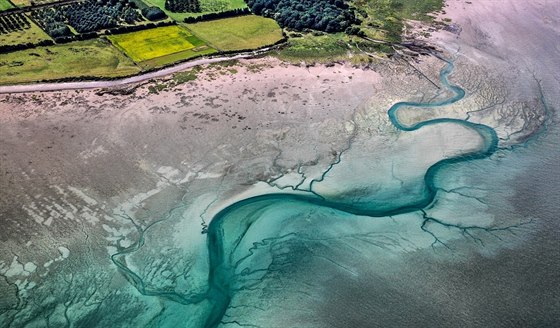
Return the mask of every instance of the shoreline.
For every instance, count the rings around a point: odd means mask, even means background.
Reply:
[[[184,70],[189,68],[232,60],[245,59],[253,58],[263,54],[274,48],[274,45],[262,49],[258,49],[250,51],[238,53],[232,56],[228,56],[225,53],[218,57],[205,57],[180,63],[159,69],[140,74],[113,79],[104,79],[87,81],[65,82],[44,82],[24,84],[0,85],[0,94],[8,94],[32,92],[50,92],[55,91],[78,90],[119,87],[147,81],[156,78],[167,76]]]

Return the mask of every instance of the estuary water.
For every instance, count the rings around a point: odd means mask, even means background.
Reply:
[[[531,315],[536,313],[545,325],[554,322],[554,297],[546,284],[535,284],[526,290],[511,289],[511,284],[518,283],[529,273],[516,271],[540,265],[529,275],[541,281],[558,281],[557,275],[549,276],[558,264],[557,235],[542,227],[557,227],[558,199],[552,179],[558,182],[560,152],[553,140],[558,140],[557,127],[549,122],[535,136],[513,149],[500,149],[497,134],[491,127],[462,120],[442,118],[424,121],[408,126],[400,123],[397,114],[400,108],[411,107],[421,110],[448,105],[460,101],[465,95],[465,91],[447,80],[454,67],[451,61],[440,71],[440,83],[452,94],[446,100],[430,103],[398,102],[388,110],[389,119],[399,134],[429,133],[415,135],[419,145],[425,137],[441,138],[441,151],[430,155],[437,142],[430,141],[425,146],[426,154],[410,153],[411,158],[401,158],[388,169],[386,160],[373,153],[364,155],[364,141],[356,134],[328,168],[299,193],[266,194],[241,200],[221,210],[210,222],[207,235],[206,266],[194,268],[194,287],[185,293],[147,288],[139,275],[126,265],[125,257],[143,246],[143,238],[135,245],[113,256],[112,260],[142,294],[187,306],[188,327],[215,327],[228,324],[267,327],[295,326],[316,327],[357,327],[419,325],[471,325],[478,322],[518,322],[533,324]],[[162,320],[157,326],[172,326],[177,323]],[[542,296],[537,300],[533,297],[535,290]],[[494,308],[481,307],[481,300]],[[520,261],[511,262],[518,254]],[[414,144],[404,137],[403,142]]]
[[[236,283],[237,269],[244,258],[237,259],[234,255],[238,250],[240,244],[254,224],[260,220],[273,221],[283,221],[287,218],[300,218],[303,213],[310,212],[310,208],[321,207],[360,216],[373,217],[384,217],[417,211],[424,208],[433,202],[437,189],[434,183],[434,178],[440,167],[454,163],[487,157],[497,149],[498,139],[494,130],[486,126],[455,119],[438,119],[421,122],[411,126],[403,126],[398,120],[396,114],[400,107],[409,106],[416,107],[420,109],[447,105],[462,99],[466,93],[460,87],[450,84],[447,77],[452,71],[454,63],[448,62],[440,75],[442,85],[452,91],[454,96],[441,102],[425,104],[420,103],[400,102],[393,105],[388,111],[389,118],[396,128],[405,131],[416,131],[424,126],[445,123],[460,124],[476,131],[484,140],[483,147],[479,150],[441,161],[430,167],[424,177],[423,192],[405,203],[396,201],[388,204],[378,205],[375,199],[364,198],[368,201],[349,202],[344,199],[326,199],[313,190],[314,184],[310,183],[310,191],[314,194],[309,196],[286,194],[269,194],[246,199],[229,206],[217,214],[210,223],[208,231],[208,250],[210,263],[209,286],[208,296],[213,298],[215,306],[205,326],[214,327],[219,324],[230,302],[232,288]],[[341,158],[326,170],[318,181],[324,180],[334,166],[340,164]],[[250,275],[250,269],[240,273],[245,276]],[[274,236],[266,236],[268,240]]]

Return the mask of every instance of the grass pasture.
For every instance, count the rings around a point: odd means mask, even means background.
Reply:
[[[231,51],[247,49],[254,49],[273,44],[277,42],[283,38],[282,31],[279,25],[272,19],[254,15],[248,15],[189,24],[187,26],[195,35],[206,41],[212,46],[223,51]]]
[[[98,40],[79,41],[66,44],[25,50],[0,55],[0,84],[4,85],[9,84],[26,83],[67,78],[76,78],[91,77],[110,78],[131,75],[139,73],[140,69],[129,59],[112,46],[108,41]]]
[[[139,65],[144,68],[156,68],[193,58],[205,55],[208,55],[216,53],[216,50],[210,47],[206,46],[202,46],[197,48],[167,55],[140,62]]]
[[[182,27],[175,25],[111,36],[108,37],[112,43],[134,61],[145,68],[150,68],[159,67],[178,61],[216,52],[215,50],[209,47],[201,40]]]
[[[15,7],[7,0],[0,0],[0,11],[5,11],[3,10],[9,9]]]

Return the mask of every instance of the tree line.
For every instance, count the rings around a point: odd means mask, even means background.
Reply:
[[[306,29],[311,29],[329,32],[337,32],[346,30],[353,24],[358,24],[359,22],[351,8],[341,0],[246,0],[247,4],[255,14],[273,18],[278,22],[280,26],[294,29],[300,31]]]
[[[68,25],[75,29],[76,33],[83,34],[125,25],[132,25],[145,20],[139,12],[135,3],[129,0],[85,0],[87,1],[73,3],[69,5],[63,5],[37,9],[32,11],[32,16],[51,37],[58,38],[70,36],[73,34]]]
[[[244,8],[242,9],[236,9],[227,11],[211,13],[201,15],[194,17],[186,17],[184,20],[185,23],[194,23],[202,21],[213,20],[223,18],[228,18],[243,15],[251,14],[250,8]]]
[[[20,50],[30,49],[42,46],[50,46],[55,44],[52,40],[43,40],[36,43],[28,43],[12,45],[0,45],[0,54],[7,53]]]

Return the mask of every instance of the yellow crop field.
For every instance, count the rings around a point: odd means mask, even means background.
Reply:
[[[108,37],[111,42],[133,60],[136,62],[142,62],[165,56],[190,50],[196,52],[197,48],[207,47],[204,42],[194,36],[187,30],[176,25],[146,30],[111,36]]]

